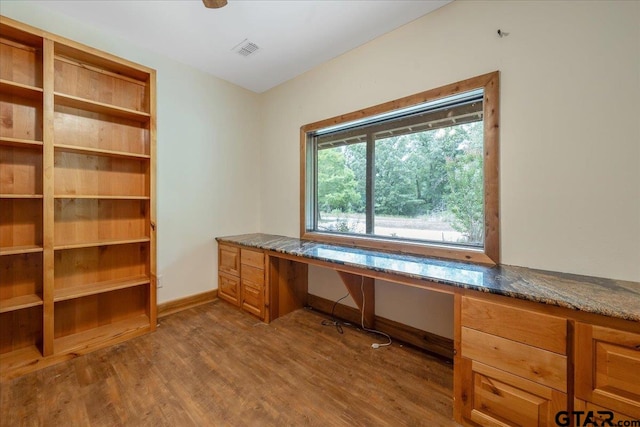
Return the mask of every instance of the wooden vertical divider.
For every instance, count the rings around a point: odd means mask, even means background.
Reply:
[[[54,42],[46,38],[43,42],[43,128],[43,217],[44,226],[43,231],[43,304],[43,356],[53,355],[54,349],[54,224],[54,153],[53,128],[54,122],[53,118],[54,108]]]
[[[458,423],[463,423],[463,411],[465,403],[463,400],[471,398],[463,394],[463,374],[466,370],[462,366],[463,361],[461,354],[461,341],[462,295],[459,293],[454,293],[454,313],[453,317],[454,331],[454,359],[453,382],[453,414],[454,420]]]
[[[157,228],[156,217],[156,152],[156,75],[155,70],[152,70],[149,77],[146,103],[150,117],[148,124],[149,152],[151,159],[148,163],[149,189],[149,226],[148,226],[150,241],[150,270],[149,309],[148,311],[151,331],[155,330],[157,321],[157,288],[156,241]]]

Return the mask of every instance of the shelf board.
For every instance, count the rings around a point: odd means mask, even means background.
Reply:
[[[0,43],[24,50],[33,51],[41,50],[43,43],[43,36],[33,34],[14,27],[10,23],[0,22]]]
[[[148,200],[151,198],[148,196],[127,196],[125,195],[121,196],[117,195],[55,195],[54,198],[57,199],[95,199],[118,200]]]
[[[0,93],[32,99],[42,99],[43,92],[42,88],[32,86],[14,82],[4,79],[0,79]]]
[[[23,246],[19,246],[7,247],[0,248],[0,256],[31,253],[42,252],[43,248],[41,246],[33,245],[27,245]]]
[[[54,300],[55,302],[78,298],[85,296],[93,295],[131,287],[149,284],[151,280],[146,276],[137,276],[132,278],[104,281],[70,288],[57,289],[54,294]]]
[[[38,194],[0,194],[0,199],[42,199],[44,195]]]
[[[80,48],[67,45],[62,42],[55,42],[55,59],[65,58],[69,58],[73,61],[90,67],[109,71],[114,74],[122,75],[128,78],[144,83],[149,79],[151,70],[147,68],[111,55],[98,54],[94,54],[95,49],[85,50]]]
[[[55,339],[54,344],[54,353],[63,353],[75,350],[89,348],[94,346],[103,345],[110,340],[115,340],[125,335],[134,333],[149,329],[150,325],[149,318],[144,314],[142,314],[131,318],[66,336]]]
[[[74,58],[72,58],[56,54],[54,58],[57,61],[63,62],[101,74],[109,76],[132,83],[145,87],[148,77],[145,73],[138,78],[129,77],[121,72],[116,72],[107,70],[103,68],[92,65]]]
[[[3,313],[43,305],[43,300],[39,295],[31,294],[11,298],[2,300],[0,300],[0,313]]]
[[[0,371],[3,378],[5,372],[10,372],[20,366],[27,366],[36,362],[42,358],[42,355],[40,351],[34,344],[30,346],[25,347],[6,353],[0,354]]]
[[[24,139],[5,137],[0,137],[0,145],[11,146],[25,148],[43,148],[43,142],[34,140]]]
[[[54,245],[54,250],[62,250],[94,247],[114,245],[118,245],[134,243],[140,243],[149,242],[151,238],[145,237],[141,238],[133,239],[111,240],[106,240],[94,242],[79,243],[59,245]]]
[[[150,159],[150,155],[126,152],[122,151],[107,150],[94,148],[60,144],[55,144],[54,146],[57,150],[77,153],[101,156],[112,157],[124,158],[141,159]]]
[[[102,114],[109,115],[142,122],[147,122],[150,118],[150,114],[145,112],[125,108],[86,99],[56,92],[54,93],[55,103],[61,105],[73,108],[76,108]]]

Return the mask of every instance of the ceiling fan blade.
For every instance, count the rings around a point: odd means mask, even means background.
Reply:
[[[205,7],[210,8],[220,8],[226,5],[227,4],[227,0],[203,0]]]

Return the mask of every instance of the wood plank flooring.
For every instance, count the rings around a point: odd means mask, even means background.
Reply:
[[[384,341],[346,326],[342,336],[334,328],[321,326],[324,316],[310,310],[299,310],[266,325],[220,301],[210,303],[162,318],[156,332],[0,384],[0,426],[11,426],[364,426],[456,426],[452,419],[452,365],[417,350],[396,344],[374,350],[370,343]]]

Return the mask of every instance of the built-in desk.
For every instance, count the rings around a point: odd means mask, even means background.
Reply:
[[[454,294],[454,417],[456,421],[471,425],[554,425],[558,412],[575,410],[612,411],[617,419],[640,418],[640,283],[598,278],[509,266],[489,266],[338,246],[267,234],[247,234],[219,238],[220,296],[256,314],[255,303],[262,300],[263,310],[259,317],[267,322],[307,304],[307,265],[323,266],[337,271],[358,306],[365,309],[365,322],[373,327],[375,307],[374,278],[404,285]]]

